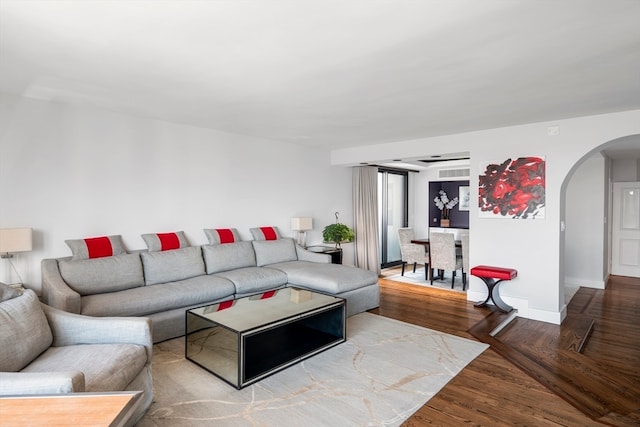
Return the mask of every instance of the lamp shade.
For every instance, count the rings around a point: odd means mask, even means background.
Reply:
[[[295,231],[304,231],[311,230],[313,227],[312,222],[312,218],[310,217],[296,217],[291,219],[291,229]]]
[[[0,253],[12,253],[30,251],[32,250],[32,228],[6,228],[4,229],[0,229]]]

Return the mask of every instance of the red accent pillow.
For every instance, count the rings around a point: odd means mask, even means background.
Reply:
[[[205,229],[203,230],[205,234],[209,241],[209,245],[215,245],[222,244],[239,242],[241,240],[239,234],[235,228],[219,228],[215,229]]]
[[[112,235],[110,236],[103,236],[80,239],[67,240],[65,241],[71,250],[72,254],[73,260],[93,259],[97,258],[113,256],[122,254],[126,252],[122,243],[121,235]]]
[[[278,238],[277,234],[274,228],[272,227],[259,227],[263,234],[265,238],[265,240],[277,240]]]
[[[172,250],[180,248],[180,241],[176,233],[158,233],[157,236],[159,240],[160,244],[160,251]]]
[[[84,240],[87,247],[88,257],[89,259],[96,258],[104,257],[113,256],[113,247],[110,240],[106,235],[102,237],[86,238]]]
[[[234,243],[235,241],[235,237],[233,231],[230,229],[218,229],[214,230],[218,233],[218,237],[221,244],[230,243]]]
[[[148,248],[149,252],[166,251],[184,248],[189,246],[183,231],[177,231],[179,232],[161,233],[153,233],[143,234],[142,237]]]

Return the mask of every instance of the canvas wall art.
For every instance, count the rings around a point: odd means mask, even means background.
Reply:
[[[478,198],[479,208],[479,217],[484,218],[533,219],[543,219],[545,215],[545,158],[532,156],[506,160],[501,162],[488,162],[480,167]]]

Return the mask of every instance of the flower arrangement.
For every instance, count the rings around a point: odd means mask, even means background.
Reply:
[[[459,200],[457,196],[452,199],[449,199],[445,191],[440,189],[439,195],[434,198],[435,205],[442,211],[441,218],[444,219],[449,219],[450,209],[457,205]]]

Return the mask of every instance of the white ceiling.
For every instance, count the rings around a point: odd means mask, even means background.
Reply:
[[[118,1],[0,0],[0,90],[34,98],[96,106],[137,115],[311,146],[330,148],[364,145],[640,108],[640,0],[212,0]]]

